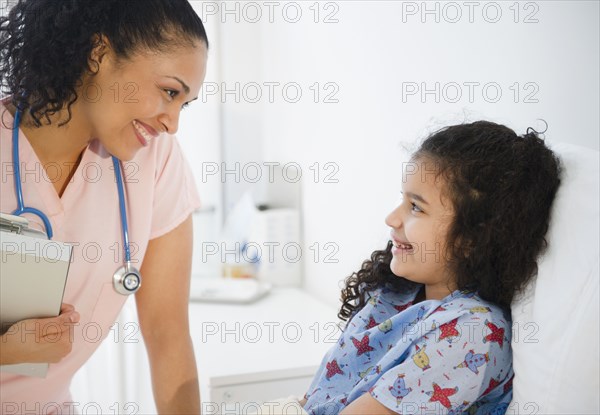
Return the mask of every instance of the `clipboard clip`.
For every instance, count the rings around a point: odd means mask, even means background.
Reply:
[[[8,232],[15,233],[21,235],[40,237],[44,239],[47,239],[46,235],[42,232],[38,230],[30,228],[28,219],[18,216],[4,213],[0,213],[0,231],[4,232]]]

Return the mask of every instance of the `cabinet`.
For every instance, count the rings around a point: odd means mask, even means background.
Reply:
[[[190,303],[190,324],[200,379],[204,414],[235,413],[247,413],[261,402],[292,395],[303,396],[324,356],[331,346],[336,342],[340,332],[338,326],[337,309],[324,304],[298,288],[275,288],[272,292],[254,304],[244,305]]]
[[[190,327],[196,355],[203,405],[203,415],[232,414],[246,414],[256,407],[253,403],[294,395],[302,396],[306,391],[325,354],[339,336],[337,310],[322,303],[299,288],[276,288],[265,297],[252,304],[242,305],[191,302],[189,306]],[[138,328],[134,301],[128,301],[106,341],[76,375],[72,385],[73,399],[80,404],[79,409],[100,408],[102,413],[156,413],[152,393],[149,368],[145,348]]]

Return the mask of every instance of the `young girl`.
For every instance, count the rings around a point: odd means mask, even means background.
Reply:
[[[485,121],[443,128],[424,142],[406,167],[402,185],[403,201],[386,219],[391,238],[385,250],[375,251],[358,272],[347,278],[339,317],[349,321],[337,344],[329,351],[305,396],[304,407],[309,414],[504,414],[510,402],[512,378],[510,304],[514,296],[537,272],[536,260],[547,245],[545,235],[549,225],[551,206],[560,182],[560,162],[534,131],[518,137],[510,128]]]

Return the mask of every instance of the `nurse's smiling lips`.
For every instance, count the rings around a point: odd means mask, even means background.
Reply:
[[[138,139],[143,146],[147,146],[151,140],[159,135],[157,131],[148,125],[135,119],[132,123],[134,127],[134,131]]]

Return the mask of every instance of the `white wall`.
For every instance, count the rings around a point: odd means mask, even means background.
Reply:
[[[240,104],[231,96],[220,96],[227,126],[223,133],[226,160],[296,162],[303,166],[305,287],[312,293],[335,306],[339,300],[339,281],[358,268],[374,249],[383,247],[388,233],[383,221],[399,194],[401,162],[406,156],[401,143],[410,143],[423,137],[426,132],[447,124],[484,118],[506,124],[522,134],[528,126],[543,130],[544,124],[536,119],[544,118],[549,126],[546,136],[549,141],[565,141],[599,149],[599,59],[598,2],[552,1],[524,2],[474,2],[471,10],[464,2],[418,2],[339,1],[318,3],[319,15],[315,24],[315,2],[280,2],[270,10],[264,2],[229,4],[226,14],[221,3],[205,2],[204,17],[208,24],[218,22],[224,35],[221,52],[223,81],[229,88],[241,81]],[[402,94],[412,83],[432,89],[440,83],[440,97]],[[293,88],[283,98],[281,86],[294,82],[300,86],[303,98],[293,104]],[[231,201],[239,194],[240,185],[225,182],[226,192]],[[271,103],[265,82],[280,82]],[[251,81],[262,85],[262,99],[252,104],[255,94]],[[337,103],[324,103],[326,93],[336,91]],[[334,253],[334,246],[340,249],[332,256],[338,263],[324,263],[324,254]],[[317,242],[321,245],[319,261],[315,262],[315,251],[307,248]],[[320,82],[320,95],[316,103],[310,86]],[[321,178],[315,183],[314,162],[320,162]],[[323,183],[326,173],[332,173],[338,183]],[[451,103],[458,90],[451,85],[459,85],[463,98]],[[469,83],[476,83],[473,98],[469,97]],[[297,6],[301,8],[302,16],[295,24]],[[326,15],[338,22],[324,23]],[[422,15],[425,7],[435,13]],[[254,24],[259,10],[263,16]],[[335,244],[322,249],[327,241]],[[515,82],[519,95],[515,98]],[[458,10],[463,16],[456,20]],[[496,91],[502,92],[496,101]]]

